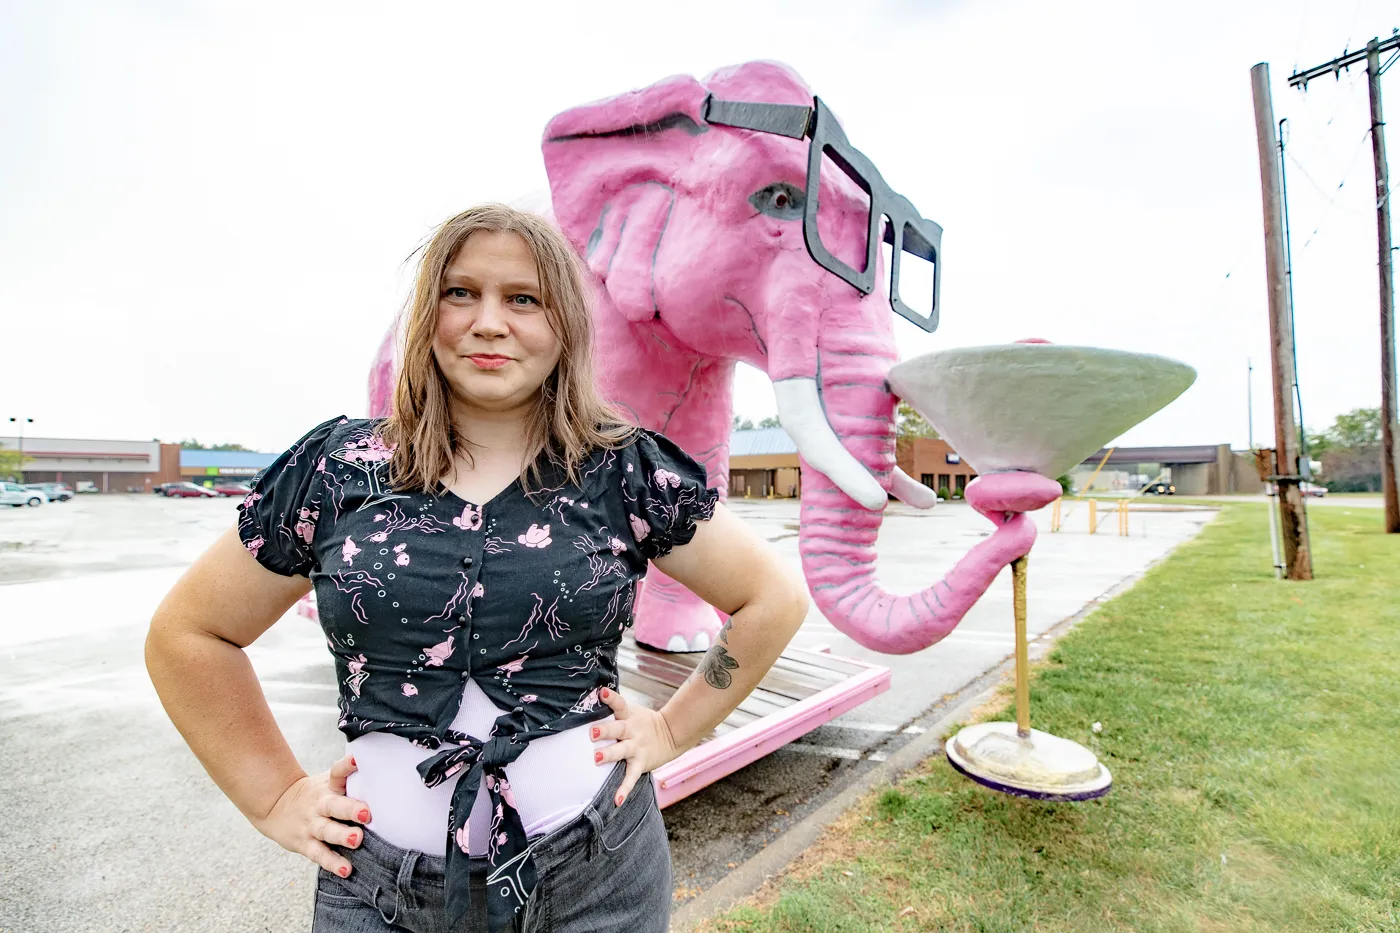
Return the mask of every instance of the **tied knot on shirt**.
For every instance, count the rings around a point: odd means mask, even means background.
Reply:
[[[445,745],[436,754],[417,765],[420,776],[427,787],[435,787],[459,773],[464,768],[475,768],[479,765],[483,770],[498,771],[519,758],[529,744],[517,741],[514,736],[498,736],[483,741],[470,736],[459,736],[454,743]]]

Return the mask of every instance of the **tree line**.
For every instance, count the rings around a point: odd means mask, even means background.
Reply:
[[[1381,488],[1381,416],[1378,408],[1358,408],[1338,415],[1327,431],[1309,432],[1307,436],[1310,456],[1322,463],[1321,481],[1332,492],[1379,492]]]

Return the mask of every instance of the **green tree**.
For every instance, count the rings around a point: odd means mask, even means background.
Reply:
[[[732,427],[733,430],[751,430],[755,427],[751,419],[743,418],[736,414],[733,416]]]
[[[21,454],[17,449],[0,448],[0,476],[6,477],[18,474],[26,463],[32,462],[32,458]]]
[[[1326,435],[1331,446],[1352,449],[1376,447],[1381,443],[1381,421],[1379,408],[1358,408],[1351,411],[1338,415]]]
[[[905,401],[900,401],[896,413],[897,437],[922,437],[939,438],[938,432],[927,422],[927,420]]]
[[[763,428],[781,427],[780,419],[775,415],[763,418],[756,427]]]
[[[203,444],[196,439],[190,438],[178,442],[180,447],[184,449],[197,450],[222,451],[242,451],[246,452],[252,450],[242,445],[234,443],[229,443],[210,445]]]
[[[1319,457],[1334,447],[1328,432],[1307,432],[1308,454],[1314,459]]]

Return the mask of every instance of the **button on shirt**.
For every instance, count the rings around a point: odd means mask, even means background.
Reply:
[[[519,480],[483,505],[446,492],[396,492],[387,479],[391,453],[378,432],[379,421],[340,418],[318,425],[262,473],[240,507],[239,534],[246,548],[263,566],[281,575],[309,575],[339,682],[340,730],[350,739],[375,731],[396,734],[437,753],[418,766],[423,782],[433,787],[459,774],[448,817],[447,921],[454,926],[469,909],[467,819],[481,787],[491,796],[487,926],[500,931],[520,911],[536,883],[536,872],[505,770],[534,738],[554,734],[610,715],[598,692],[617,685],[616,651],[648,562],[691,540],[697,521],[711,518],[717,499],[699,465],[664,436],[639,429],[621,448],[594,450],[580,466],[577,484],[548,468],[543,488],[527,491]],[[450,729],[469,677],[504,711],[488,736],[467,736]]]

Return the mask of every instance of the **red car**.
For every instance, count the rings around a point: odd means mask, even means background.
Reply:
[[[221,482],[215,484],[212,488],[215,493],[221,496],[230,497],[246,497],[252,490],[250,486],[245,483],[229,482]]]
[[[182,482],[180,483],[167,484],[163,494],[168,497],[189,498],[209,498],[218,497],[219,494],[212,489],[197,485],[191,482]]]

